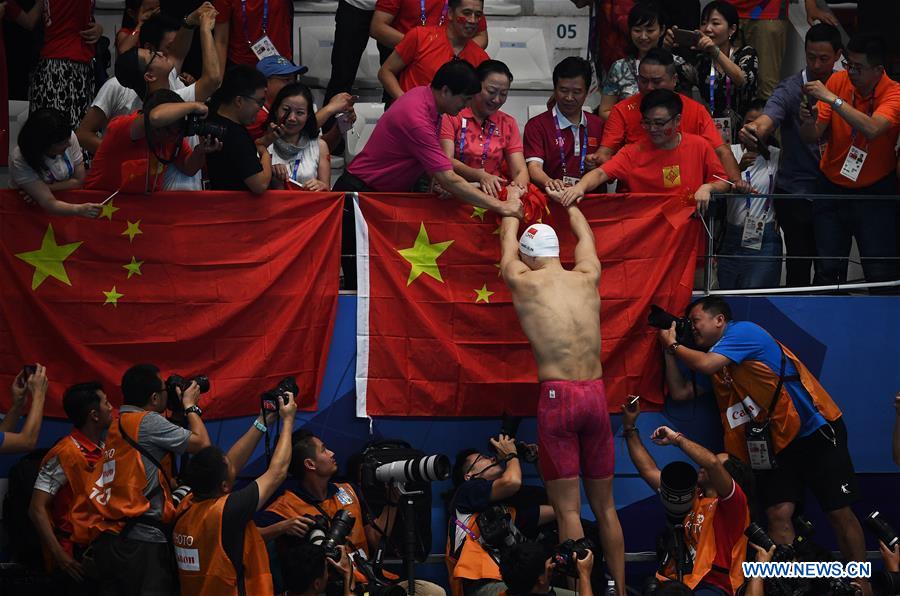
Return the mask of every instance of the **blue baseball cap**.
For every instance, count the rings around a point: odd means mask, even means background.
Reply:
[[[304,66],[298,66],[283,56],[267,56],[257,63],[256,68],[260,72],[267,78],[274,76],[296,74],[301,75],[308,71],[308,67]]]

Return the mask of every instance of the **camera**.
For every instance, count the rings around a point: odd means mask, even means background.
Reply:
[[[659,492],[660,498],[666,511],[667,522],[671,525],[678,525],[683,523],[685,517],[692,509],[694,496],[696,492],[697,472],[694,467],[684,461],[675,461],[666,465],[661,471]]]
[[[165,386],[167,393],[167,409],[176,412],[183,409],[181,400],[176,389],[180,389],[182,394],[194,381],[198,384],[201,394],[206,393],[210,390],[210,384],[208,376],[204,375],[199,375],[189,378],[185,378],[177,374],[172,374],[166,379]]]
[[[889,523],[885,520],[878,510],[874,510],[865,519],[865,524],[882,543],[886,545],[889,549],[893,549],[898,542],[898,534]]]
[[[184,126],[184,137],[196,136],[211,136],[219,140],[224,139],[227,133],[226,127],[220,124],[209,122],[198,114],[190,114],[185,117]]]
[[[595,549],[589,538],[584,537],[577,540],[569,539],[558,545],[553,551],[551,555],[552,564],[556,570],[570,577],[578,578],[577,560],[581,560],[587,557],[587,551]]]
[[[751,522],[745,530],[744,533],[750,542],[767,551],[772,548],[775,544],[764,530],[755,522]]]
[[[481,539],[485,546],[495,551],[499,551],[524,541],[524,536],[513,526],[511,515],[507,508],[496,503],[479,514],[476,520]]]
[[[538,452],[534,447],[515,438],[521,421],[521,417],[514,417],[504,414],[500,434],[506,435],[514,440],[518,455],[523,461],[533,464],[537,462],[538,458]]]
[[[647,321],[650,326],[665,330],[670,328],[674,322],[675,324],[676,340],[681,344],[687,346],[693,345],[693,326],[691,321],[686,317],[679,318],[666,311],[657,305],[651,305],[651,309]]]
[[[374,476],[377,481],[402,483],[415,482],[430,482],[444,480],[449,477],[451,468],[450,460],[446,455],[439,454],[395,461],[378,466],[374,471]]]
[[[316,516],[308,534],[309,543],[323,547],[327,557],[338,562],[342,556],[338,548],[345,543],[352,530],[355,520],[350,512],[342,509],[336,512],[330,521],[323,515]]]
[[[288,401],[286,393],[291,393],[296,399],[299,393],[299,389],[294,376],[289,376],[282,379],[275,388],[263,393],[261,397],[261,409],[265,411],[277,411],[279,408],[278,402],[279,400],[286,405]]]

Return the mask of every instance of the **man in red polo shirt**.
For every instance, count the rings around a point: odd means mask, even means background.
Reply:
[[[647,132],[641,125],[641,102],[645,94],[655,89],[666,89],[674,91],[678,81],[673,57],[670,51],[660,48],[652,48],[640,62],[638,80],[639,93],[615,104],[605,125],[599,151],[593,155],[588,156],[588,163],[602,164],[609,160],[613,154],[627,144],[647,138]],[[729,179],[733,181],[741,180],[740,171],[729,145],[723,142],[708,111],[704,106],[690,98],[682,96],[681,132],[700,136],[706,139],[718,158]],[[620,187],[619,191],[623,192],[628,189]]]
[[[92,480],[91,472],[102,457],[104,445],[102,437],[112,422],[112,408],[100,383],[78,383],[68,388],[63,397],[63,408],[74,427],[68,436],[61,438],[46,455],[35,483],[29,511],[48,559],[50,570],[54,573],[55,587],[60,594],[94,594],[97,586],[86,580],[80,561],[86,545],[73,543],[72,538],[74,525],[85,521],[72,516],[75,500],[87,498]]]
[[[647,130],[647,137],[626,146],[609,161],[588,173],[576,184],[561,192],[551,191],[550,196],[566,206],[579,201],[589,192],[611,179],[624,181],[633,192],[652,193],[681,194],[696,201],[698,209],[705,209],[712,193],[723,193],[729,190],[729,183],[716,179],[724,177],[724,171],[706,141],[696,135],[680,132],[682,106],[684,99],[674,91],[659,89],[645,94],[641,102],[642,124]]]
[[[446,26],[418,27],[409,32],[397,46],[379,70],[378,76],[386,92],[395,99],[414,87],[428,85],[439,68],[454,58],[464,60],[477,67],[490,57],[473,41],[480,20],[483,16],[483,0],[448,0],[449,12]]]
[[[531,181],[540,188],[559,191],[576,183],[594,163],[587,159],[588,155],[597,150],[603,132],[604,124],[600,118],[582,110],[592,79],[591,64],[580,57],[568,57],[555,66],[553,73],[555,106],[551,109],[529,120],[524,127],[524,154]]]
[[[292,56],[291,38],[292,22],[292,4],[287,0],[214,0],[214,6],[218,12],[214,34],[219,58],[219,63],[223,74],[226,67],[226,56],[228,64],[242,64],[253,66],[267,56]]]
[[[389,0],[378,0],[370,23],[370,36],[376,40],[384,54],[388,54],[404,37],[410,31],[421,26],[442,26],[448,23],[449,9],[449,0]],[[488,40],[484,15],[479,18],[476,34],[472,40],[482,48],[486,48]]]

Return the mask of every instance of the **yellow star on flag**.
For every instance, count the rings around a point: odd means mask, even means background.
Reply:
[[[125,231],[120,235],[127,235],[132,243],[133,242],[133,238],[137,235],[143,234],[139,227],[142,220],[138,220],[138,221],[134,223],[127,221],[127,226]]]
[[[100,217],[106,217],[110,221],[112,221],[113,214],[120,209],[114,206],[114,201],[110,200],[109,202],[102,206]]]
[[[486,284],[483,284],[482,288],[473,290],[477,296],[475,302],[477,303],[482,301],[486,303],[490,303],[490,296],[496,293],[487,289]]]
[[[102,291],[106,298],[104,305],[111,304],[116,308],[118,299],[124,296],[124,294],[117,292],[115,284],[110,291]]]
[[[35,268],[32,280],[32,290],[36,290],[47,277],[52,277],[70,286],[72,286],[63,262],[83,243],[79,242],[61,245],[57,244],[52,224],[48,224],[48,228],[45,232],[40,249],[33,251],[15,254],[15,256],[24,261]]]
[[[474,205],[472,215],[471,213],[470,218],[479,218],[483,223],[484,219],[484,216],[487,210],[486,208],[483,208],[475,206]]]
[[[133,255],[131,261],[131,262],[122,266],[128,272],[127,279],[129,279],[134,275],[142,275],[141,267],[145,261],[137,261]]]
[[[438,281],[444,283],[436,260],[453,242],[453,240],[431,244],[424,223],[421,223],[419,232],[413,246],[405,249],[398,249],[398,252],[411,266],[407,284],[408,286],[423,273]]]

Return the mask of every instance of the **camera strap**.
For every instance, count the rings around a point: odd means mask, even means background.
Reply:
[[[781,358],[779,375],[774,393],[766,410],[765,419],[761,422],[757,422],[754,416],[746,426],[745,435],[750,465],[753,470],[770,470],[777,467],[777,463],[771,426],[771,415],[775,412],[777,404],[780,398],[785,380],[798,380],[800,375],[785,375],[787,358],[782,345],[776,341],[781,351]],[[746,414],[752,415],[750,411]]]
[[[162,474],[169,487],[173,485],[171,478],[165,468],[149,451],[142,447],[124,431],[120,417],[118,421],[118,428],[121,435],[126,442],[143,456],[153,463]],[[157,483],[157,490],[162,490],[165,495],[164,489]]]

